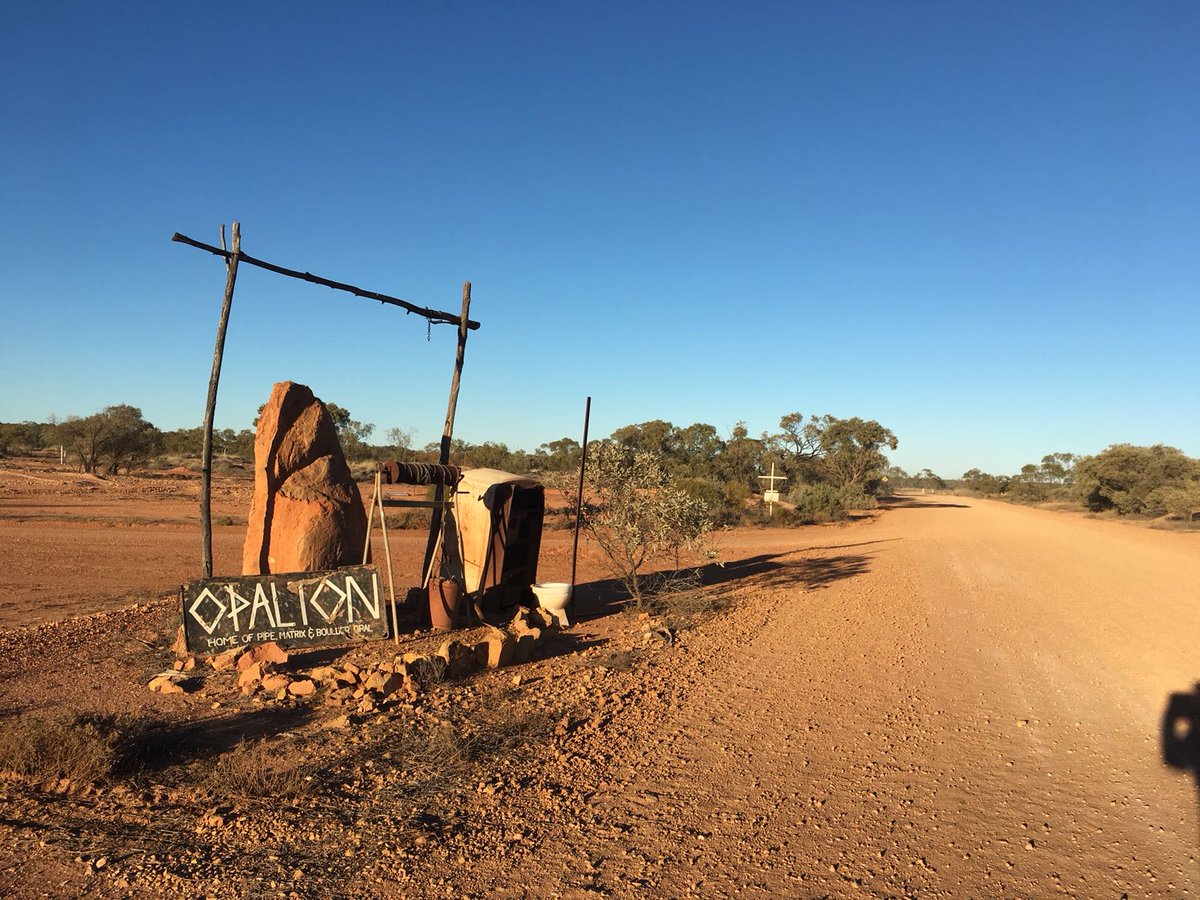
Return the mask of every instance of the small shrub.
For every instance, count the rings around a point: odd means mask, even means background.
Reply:
[[[713,523],[708,504],[674,485],[658,453],[599,443],[589,458],[589,482],[594,500],[582,509],[582,525],[603,551],[613,575],[617,577],[640,608],[644,605],[648,584],[638,574],[646,563],[656,561],[673,565],[676,572],[680,570],[679,561],[683,552],[703,552],[708,546]]]
[[[1194,483],[1190,485],[1155,489],[1147,496],[1146,506],[1148,514],[1168,517],[1175,520],[1190,521],[1200,514],[1200,484]]]
[[[873,509],[877,507],[876,499],[864,493],[855,486],[849,485],[840,488],[827,483],[819,483],[800,486],[789,495],[789,500],[795,505],[794,518],[804,522],[840,521],[847,518],[850,510],[862,510]]]
[[[387,527],[394,530],[427,530],[430,525],[430,510],[414,508],[412,509],[403,509],[397,512],[388,512],[386,517]]]
[[[214,793],[226,796],[231,795],[241,798],[291,798],[304,793],[309,783],[298,764],[282,760],[278,752],[261,741],[239,743],[233,750],[218,759],[208,778],[208,789]]]
[[[117,718],[82,712],[71,717],[47,720],[21,717],[13,719],[0,726],[0,769],[24,777],[40,780],[68,779],[78,783],[90,783],[108,779],[127,757],[131,749],[127,733],[123,733]]]

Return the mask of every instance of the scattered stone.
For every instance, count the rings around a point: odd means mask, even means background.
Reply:
[[[237,683],[239,688],[245,689],[247,688],[254,689],[262,678],[263,672],[263,665],[256,662],[241,670]]]
[[[257,645],[243,652],[236,661],[236,667],[240,672],[255,664],[262,664],[265,670],[268,665],[283,664],[288,661],[288,654],[273,642],[263,644]]]
[[[324,727],[332,729],[342,729],[350,727],[351,723],[351,719],[349,715],[342,715],[326,722]]]
[[[209,663],[215,671],[224,671],[235,667],[239,657],[243,651],[239,648],[233,648],[210,658]]]
[[[450,678],[459,678],[470,674],[477,670],[478,665],[473,647],[468,646],[457,640],[447,640],[440,648],[437,655],[445,661],[446,666],[445,675]]]
[[[286,675],[280,674],[272,674],[264,677],[261,682],[264,690],[269,693],[274,693],[282,690],[286,690],[289,686],[289,679]]]
[[[184,687],[177,682],[177,675],[174,671],[167,673],[163,673],[153,678],[149,683],[148,687],[151,692],[165,694],[182,694],[186,693]]]
[[[516,637],[513,655],[513,662],[520,664],[529,662],[533,655],[536,648],[537,639],[532,633],[526,633]]]
[[[336,675],[336,670],[329,666],[323,666],[312,669],[309,673],[309,677],[318,682],[325,682],[334,680]]]
[[[275,642],[267,642],[253,647],[248,650],[246,655],[252,658],[252,661],[283,665],[288,662],[289,654]]]
[[[310,696],[316,692],[316,685],[311,679],[300,679],[291,683],[287,688],[288,693],[296,697]]]
[[[529,609],[519,606],[509,625],[513,632],[519,635],[526,632],[534,626],[533,614]]]
[[[275,384],[271,396],[260,415],[255,444],[255,485],[243,554],[243,574],[252,575],[276,572],[312,572],[361,563],[366,529],[366,512],[340,445],[334,424],[324,404],[305,386],[286,381]]]
[[[491,635],[475,646],[475,656],[477,664],[489,668],[498,668],[512,663],[516,646],[517,638],[510,634],[499,632]]]
[[[177,629],[176,635],[172,645],[171,649],[175,656],[180,657],[186,656],[188,652],[186,642],[184,628],[181,624]]]
[[[407,680],[404,674],[392,672],[377,671],[368,678],[364,685],[367,690],[377,693],[383,698],[387,698],[401,691],[405,686]]]

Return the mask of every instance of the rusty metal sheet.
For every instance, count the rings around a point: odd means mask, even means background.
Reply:
[[[185,639],[190,652],[213,653],[273,641],[290,648],[363,642],[388,637],[388,609],[377,567],[357,566],[322,572],[293,573],[202,579],[183,586],[181,593]]]

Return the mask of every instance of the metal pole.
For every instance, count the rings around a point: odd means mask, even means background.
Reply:
[[[207,398],[203,433],[200,510],[202,537],[202,577],[211,579],[213,570],[212,557],[211,500],[212,436],[217,393],[225,339],[237,274],[240,248],[240,223],[235,221],[232,225],[232,249],[227,260],[227,279],[220,318],[218,326]]]
[[[575,526],[574,531],[570,582],[571,588],[571,597],[569,601],[571,609],[569,615],[573,615],[574,609],[574,589],[576,582],[578,544],[580,527],[582,516],[582,502],[586,462],[590,413],[591,397],[588,395],[585,406],[585,415],[578,485]]]

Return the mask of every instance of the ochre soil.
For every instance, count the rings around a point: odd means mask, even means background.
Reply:
[[[7,625],[104,612],[0,633],[0,716],[7,719],[73,709],[151,713],[182,727],[210,728],[199,744],[215,753],[220,729],[264,737],[281,760],[303,753],[317,775],[334,772],[337,790],[285,800],[222,803],[190,794],[203,753],[119,786],[61,794],[11,781],[0,783],[0,893],[7,896],[700,897],[1180,897],[1197,889],[1198,796],[1194,775],[1200,744],[1179,735],[1174,768],[1164,761],[1163,713],[1173,693],[1191,695],[1200,674],[1200,535],[1159,532],[1075,515],[947,496],[909,496],[843,527],[731,531],[701,597],[719,608],[668,610],[674,643],[643,637],[645,621],[618,608],[593,548],[584,547],[582,619],[543,660],[440,687],[421,706],[333,732],[321,724],[340,712],[318,702],[281,707],[232,697],[215,676],[194,696],[164,697],[146,692],[148,675],[166,666],[178,611],[169,595],[196,570],[195,484],[186,480],[117,479],[94,488],[90,480],[29,467],[0,477],[0,530]],[[470,728],[471,717],[502,704],[558,723],[545,736],[485,761],[472,779],[420,798],[391,790],[403,765],[387,735],[417,719]],[[569,532],[548,532],[541,575],[561,579],[569,565]],[[244,523],[249,482],[221,481],[215,511]],[[242,529],[230,525],[218,532],[217,571],[235,568]],[[393,549],[410,581],[425,537],[408,532]],[[373,643],[341,657],[361,662],[393,651]],[[430,640],[406,633],[406,648]]]

